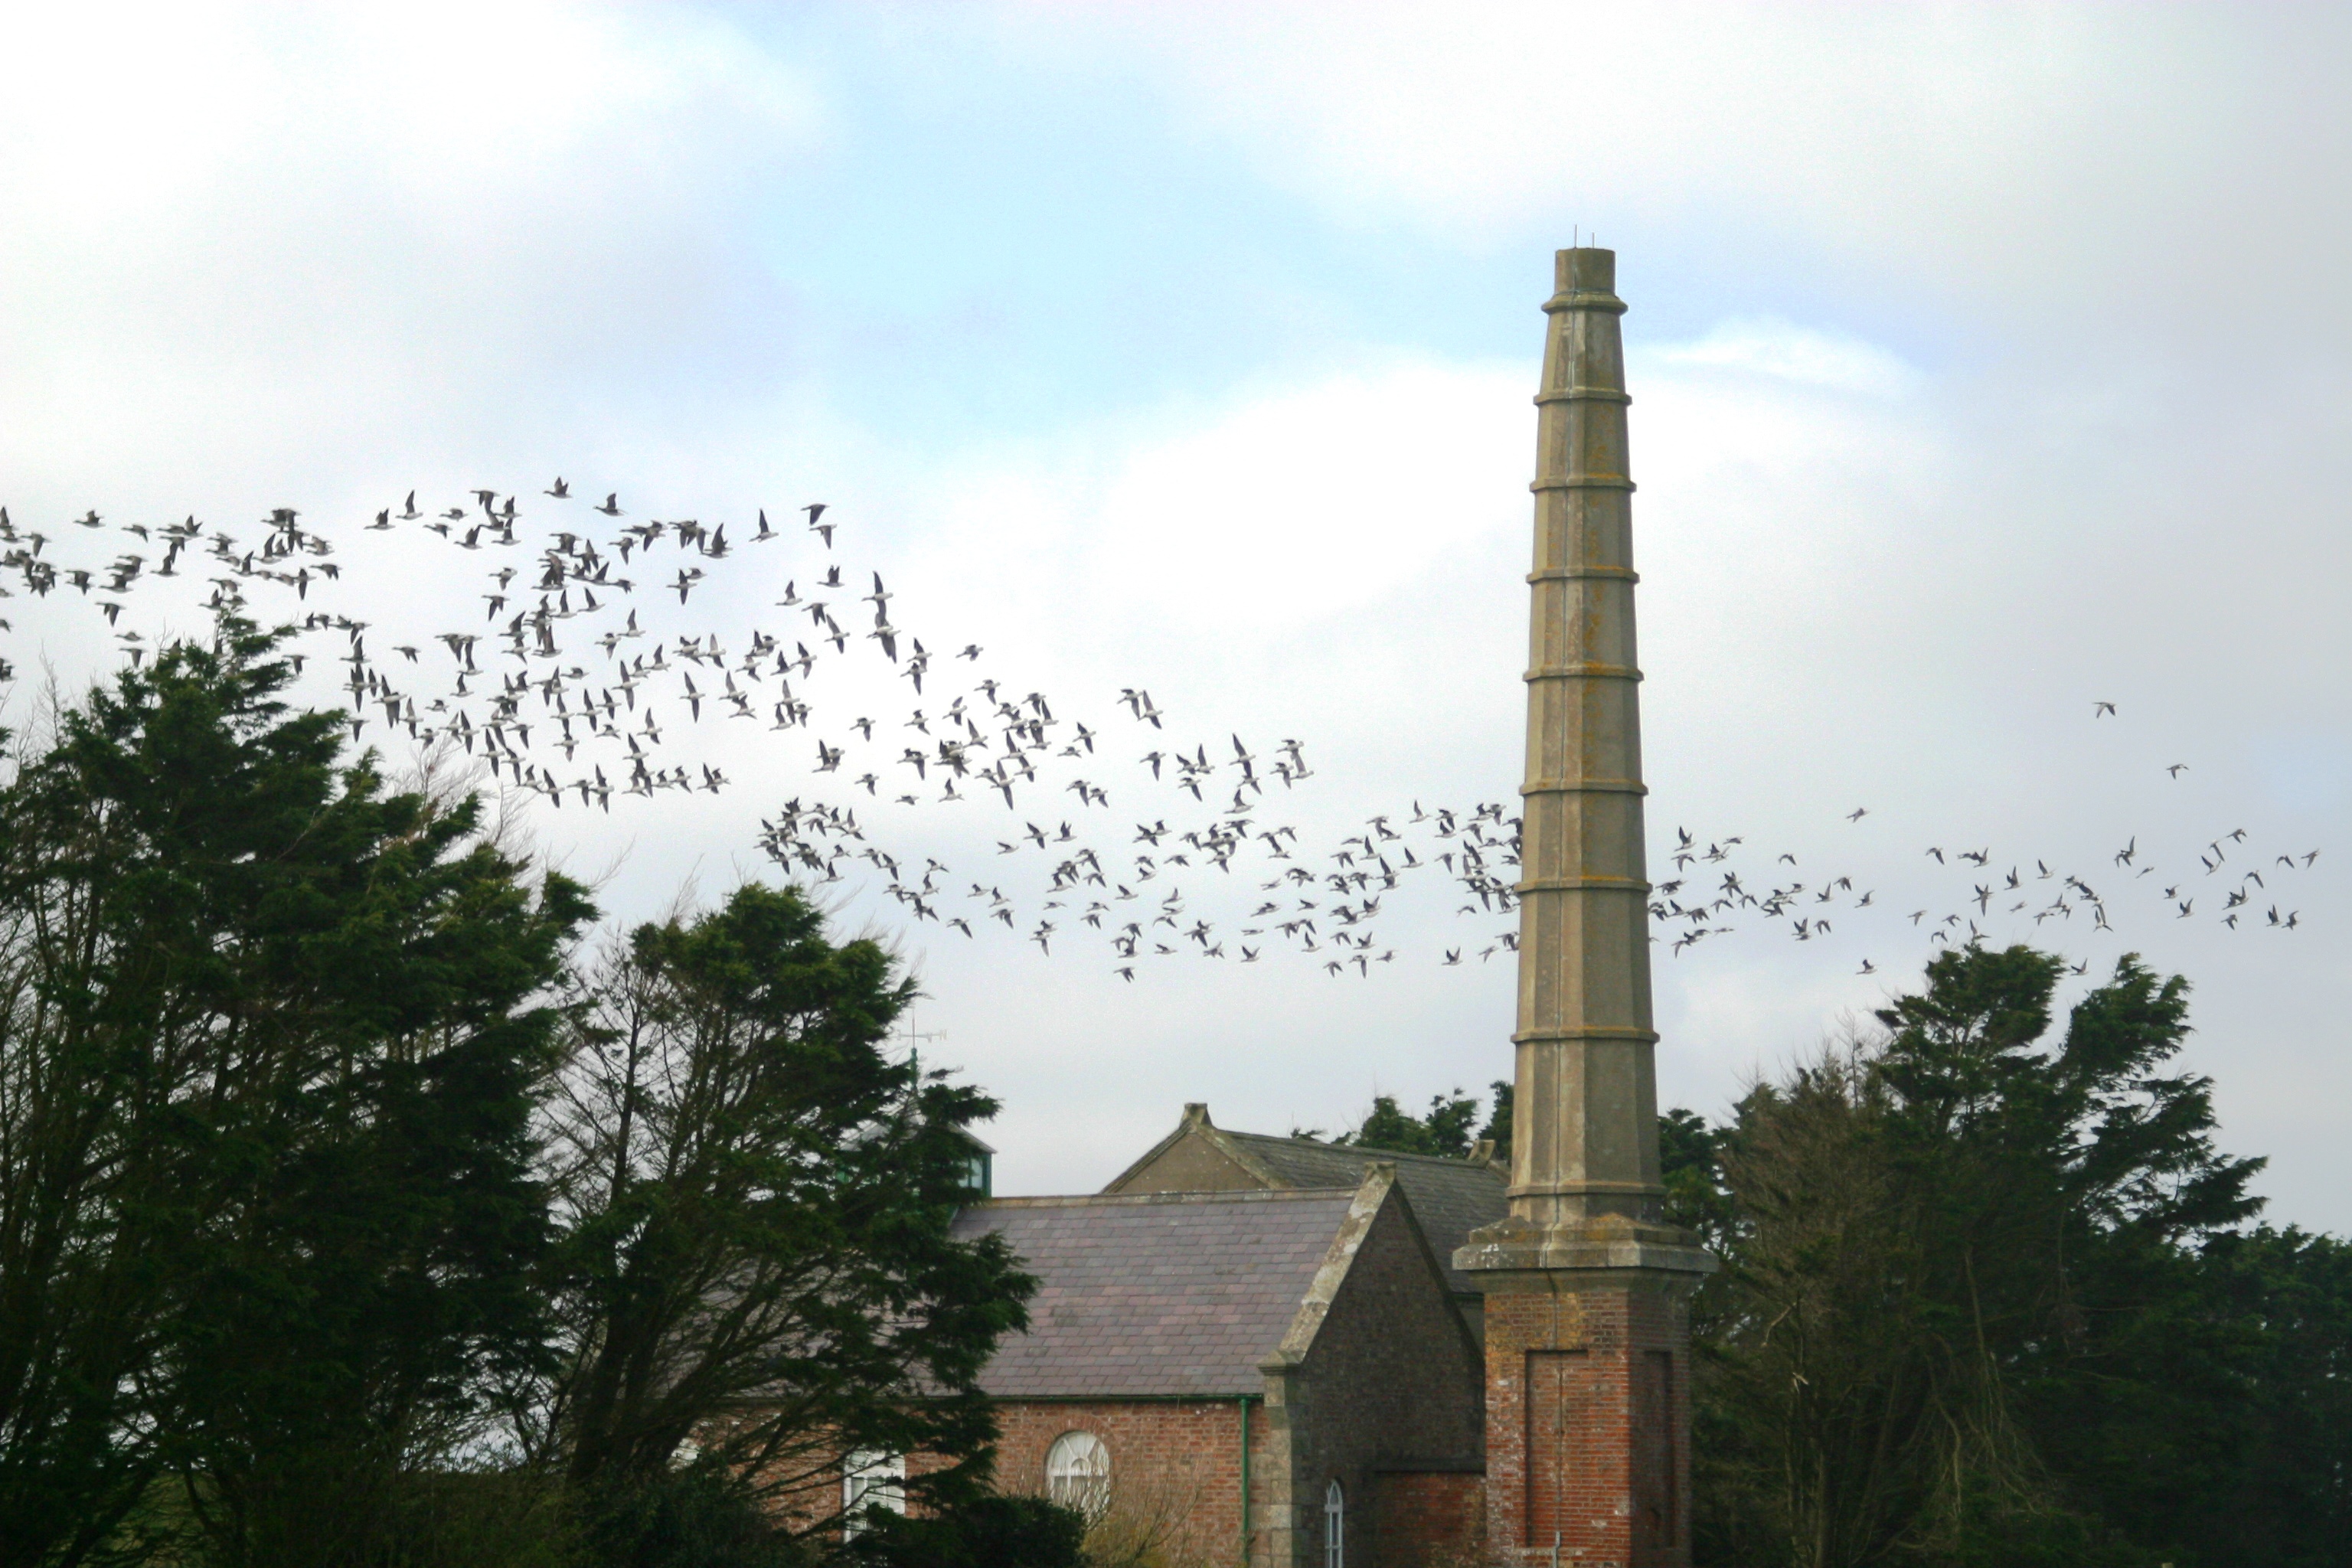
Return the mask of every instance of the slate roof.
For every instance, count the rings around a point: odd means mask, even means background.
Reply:
[[[1232,1395],[1263,1391],[1259,1363],[1277,1349],[1349,1208],[1360,1168],[1339,1189],[1125,1194],[997,1199],[963,1210],[953,1226],[959,1238],[1000,1233],[1043,1283],[1029,1305],[1030,1330],[1003,1342],[981,1380],[987,1394],[1001,1398],[1174,1394]]]
[[[1376,1161],[1395,1163],[1398,1180],[1452,1291],[1475,1294],[1472,1282],[1453,1266],[1453,1252],[1465,1244],[1469,1230],[1498,1221],[1507,1214],[1507,1178],[1491,1165],[1460,1160],[1335,1146],[1310,1140],[1238,1132],[1218,1128],[1218,1132],[1263,1163],[1287,1184],[1301,1188],[1351,1186],[1362,1181],[1367,1165]]]

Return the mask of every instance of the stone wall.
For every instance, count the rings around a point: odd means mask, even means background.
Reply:
[[[1205,1107],[1187,1107],[1186,1125],[1180,1135],[1154,1160],[1113,1183],[1106,1192],[1230,1192],[1263,1189],[1267,1184],[1265,1178],[1236,1163],[1193,1122],[1195,1110],[1205,1120]]]
[[[1326,1487],[1337,1479],[1346,1499],[1346,1561],[1354,1565],[1378,1560],[1378,1475],[1391,1469],[1462,1470],[1478,1465],[1482,1448],[1481,1369],[1477,1348],[1454,1310],[1403,1205],[1391,1200],[1376,1215],[1302,1364],[1267,1379],[1277,1443],[1286,1448],[1288,1464],[1268,1471],[1265,1556],[1256,1560],[1276,1568],[1320,1568]]]

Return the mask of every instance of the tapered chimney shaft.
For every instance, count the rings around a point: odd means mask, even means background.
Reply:
[[[1525,777],[1512,1197],[1513,1213],[1548,1229],[1606,1214],[1655,1222],[1663,1193],[1657,1153],[1640,718],[1624,377],[1612,251],[1581,247],[1558,252],[1538,412]]]
[[[1612,252],[1583,247],[1559,252],[1539,393],[1524,816],[1510,1214],[1473,1232],[1454,1257],[1485,1296],[1487,1552],[1492,1562],[1527,1568],[1570,1562],[1628,1568],[1682,1568],[1688,1563],[1690,1503],[1688,1295],[1715,1265],[1691,1235],[1664,1223],[1656,1122],[1637,664],[1623,368]]]

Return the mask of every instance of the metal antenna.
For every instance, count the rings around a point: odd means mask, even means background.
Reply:
[[[948,1037],[947,1031],[917,1031],[914,1026],[912,1008],[905,1016],[906,1028],[902,1038],[909,1047],[910,1062],[917,1068],[919,1078],[919,1054],[920,1042]]]

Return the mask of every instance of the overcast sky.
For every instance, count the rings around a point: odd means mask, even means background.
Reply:
[[[1535,388],[1552,251],[1580,233],[1617,250],[1629,351],[1654,876],[1677,829],[1745,839],[1750,879],[1853,878],[1824,940],[1758,918],[1656,963],[1663,1100],[1710,1113],[1916,975],[1946,910],[2105,969],[2128,950],[2195,983],[2194,1068],[2214,1077],[2227,1149],[2266,1155],[2273,1219],[2352,1226],[2349,838],[2352,298],[2342,287],[2352,168],[2347,12],[2313,6],[510,5],[16,7],[0,16],[0,496],[22,528],[81,513],[244,525],[275,505],[344,531],[418,486],[427,500],[574,482],[705,522],[828,502],[844,559],[889,575],[893,618],[1103,730],[1118,827],[1152,805],[1120,687],[1147,687],[1185,743],[1300,738],[1318,774],[1281,808],[1327,843],[1414,802],[1516,801]],[[919,966],[924,1052],[999,1094],[1002,1189],[1098,1186],[1199,1100],[1241,1130],[1343,1125],[1381,1092],[1412,1100],[1509,1074],[1509,959],[1475,957],[1507,922],[1400,893],[1368,978],[1275,950],[1262,963],[1149,961],[1126,983],[1092,931],[1055,950],[914,923],[869,883],[828,890]],[[818,781],[803,738],[717,734],[735,788],[532,820],[620,921],[761,874],[757,822]],[[890,815],[875,806],[898,851],[991,881],[1004,814],[985,803]],[[345,595],[387,624],[474,613],[443,554],[401,545]],[[18,667],[86,679],[106,645],[84,602],[18,597],[7,605]],[[2040,861],[2098,885],[2116,930],[1977,906],[1972,882]],[[817,553],[736,566],[696,605],[735,641]],[[2252,865],[2271,868],[2233,931],[2221,906]],[[1926,847],[1989,850],[1989,870],[1939,868]]]

